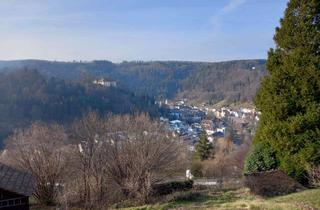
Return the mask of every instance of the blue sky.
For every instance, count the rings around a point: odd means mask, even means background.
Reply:
[[[240,59],[266,58],[268,49],[274,46],[273,40],[274,28],[279,25],[279,20],[283,15],[287,0],[2,0],[0,4],[0,60],[21,59],[74,60],[91,60],[104,59],[119,62],[126,60],[177,60],[200,61],[216,61]]]

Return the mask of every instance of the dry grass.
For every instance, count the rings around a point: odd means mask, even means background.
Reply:
[[[247,189],[242,189],[237,191],[213,192],[206,192],[198,193],[190,192],[175,196],[177,197],[173,201],[163,204],[159,204],[150,206],[146,206],[135,208],[129,208],[126,210],[157,210],[178,209],[183,210],[194,209],[231,210],[241,210],[245,209],[260,210],[313,210],[320,209],[320,189],[308,190],[298,193],[267,199],[251,195]]]

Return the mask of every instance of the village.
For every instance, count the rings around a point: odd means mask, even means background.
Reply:
[[[137,0],[10,0],[0,2],[1,40],[0,63],[0,210],[241,210],[320,210],[320,0],[165,0],[159,1]]]
[[[234,108],[226,107],[214,108],[202,103],[200,106],[190,105],[184,100],[172,101],[166,100],[156,102],[159,106],[167,110],[164,115],[160,117],[161,121],[168,124],[170,131],[172,131],[174,135],[178,136],[184,140],[189,146],[189,150],[193,151],[195,145],[198,141],[201,133],[205,132],[208,139],[213,144],[217,139],[225,137],[228,134],[232,134],[232,140],[235,145],[241,145],[245,134],[247,135],[254,136],[255,130],[260,118],[260,112],[253,108],[242,107]]]

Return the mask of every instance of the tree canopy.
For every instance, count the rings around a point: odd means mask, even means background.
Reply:
[[[270,145],[276,150],[278,158],[280,162],[280,166],[285,172],[299,181],[303,181],[307,166],[310,164],[320,164],[320,51],[320,0],[291,0],[288,4],[283,19],[280,20],[280,27],[276,28],[276,32],[274,39],[276,43],[276,48],[269,51],[267,63],[268,76],[263,79],[260,90],[258,91],[255,102],[257,107],[262,113],[261,119],[254,142],[255,144],[260,143]]]
[[[105,61],[81,62],[54,62],[39,60],[23,60],[19,61],[0,61],[0,72],[10,72],[17,68],[21,68],[26,67],[39,70],[39,72],[50,77],[55,77],[66,80],[79,80],[85,75],[91,75],[96,78],[105,77],[117,81],[118,87],[129,90],[137,95],[146,95],[160,99],[186,98],[193,103],[198,103],[207,102],[214,104],[224,100],[227,103],[252,102],[260,83],[260,78],[266,74],[265,67],[265,60],[243,60],[219,62],[214,63],[208,62],[159,61],[143,62],[123,62],[118,64]]]
[[[45,122],[54,122],[67,125],[75,119],[90,111],[95,111],[103,115],[109,113],[122,114],[138,112],[146,112],[153,116],[158,115],[158,108],[154,105],[154,101],[148,97],[138,96],[124,89],[111,87],[111,88],[94,85],[92,81],[84,82],[69,81],[53,77],[48,78],[38,72],[38,70],[24,69],[5,74],[0,74],[0,146],[1,144],[1,139],[5,138],[14,128],[21,128],[27,126],[32,122],[40,121]]]
[[[199,141],[196,146],[196,154],[199,159],[202,160],[202,161],[207,159],[210,158],[212,152],[213,146],[211,142],[208,139],[206,135],[205,131],[203,131],[200,136]]]

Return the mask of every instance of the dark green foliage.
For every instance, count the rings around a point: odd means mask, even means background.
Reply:
[[[177,191],[184,191],[192,189],[193,185],[193,180],[185,180],[181,181],[177,181],[167,182],[155,185],[153,188],[154,193],[153,194],[158,196],[161,195],[165,195],[170,194]]]
[[[211,157],[212,155],[213,146],[211,142],[208,140],[205,132],[202,132],[200,136],[199,141],[196,145],[196,156],[202,161],[207,159]]]
[[[0,137],[5,137],[15,128],[20,128],[26,126],[35,121],[54,122],[66,125],[75,119],[90,111],[95,111],[103,115],[110,112],[120,114],[138,112],[148,112],[152,115],[157,114],[157,108],[153,106],[154,102],[147,97],[139,97],[127,91],[120,88],[115,88],[99,87],[90,83],[73,82],[51,77],[48,79],[35,70],[26,69],[6,74],[0,74]]]
[[[278,168],[279,164],[279,163],[276,157],[276,153],[270,146],[259,144],[255,144],[249,153],[246,159],[245,164],[244,171],[246,174],[249,173],[257,172],[266,171],[272,170]]]
[[[163,62],[124,62],[117,65],[107,61],[97,61],[85,63],[79,62],[54,62],[35,60],[25,60],[23,61],[0,61],[0,71],[12,71],[12,69],[26,67],[38,69],[46,75],[66,79],[79,80],[85,75],[89,74],[95,77],[107,77],[116,80],[121,87],[128,89],[134,93],[139,95],[143,94],[160,99],[168,98],[183,97],[195,102],[204,102],[216,103],[224,99],[228,103],[240,102],[245,101],[251,102],[259,85],[260,78],[265,75],[265,60],[243,60],[214,63],[196,62],[177,62],[173,61]]]
[[[280,168],[300,182],[304,180],[306,169],[309,164],[320,164],[320,31],[320,0],[291,0],[288,4],[284,18],[280,20],[281,26],[277,28],[275,36],[276,48],[270,50],[267,63],[268,76],[263,79],[262,86],[257,95],[255,103],[258,109],[262,111],[261,119],[254,142],[268,144],[274,148],[280,161]]]

